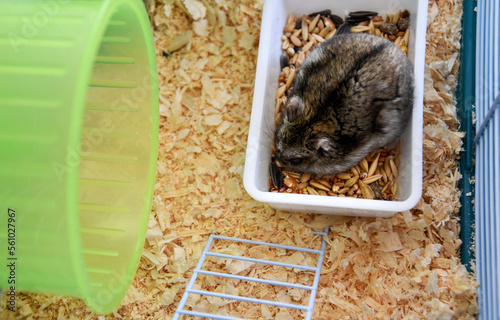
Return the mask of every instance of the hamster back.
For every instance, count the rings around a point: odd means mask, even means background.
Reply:
[[[412,63],[397,45],[383,38],[366,34],[349,33],[335,36],[317,46],[307,57],[294,78],[289,96],[283,113],[275,131],[275,156],[280,165],[300,172],[326,176],[344,171],[352,167],[372,151],[396,141],[407,125],[412,114],[414,85]]]

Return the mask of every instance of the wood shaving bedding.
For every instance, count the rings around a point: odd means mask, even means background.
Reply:
[[[146,243],[135,279],[121,307],[111,315],[97,316],[78,299],[38,294],[18,293],[16,314],[1,310],[0,319],[171,319],[210,233],[316,249],[320,240],[310,230],[331,226],[312,319],[473,319],[478,312],[476,279],[461,264],[458,256],[460,248],[458,216],[460,192],[456,185],[461,176],[456,159],[462,145],[455,108],[462,2],[458,0],[429,0],[429,22],[426,54],[424,128],[424,171],[423,196],[416,208],[385,219],[332,216],[281,212],[252,199],[243,189],[242,179],[258,49],[262,1],[196,0],[149,0],[148,4],[156,42],[160,82],[160,137],[156,184]],[[300,319],[300,312],[241,304],[244,317],[267,319]],[[208,290],[230,290],[234,292],[259,292],[258,285],[241,282],[216,280],[205,277],[199,285]],[[236,316],[234,304],[206,298],[201,306]],[[213,260],[210,265],[216,269],[221,267],[243,275],[254,267]],[[254,271],[270,277],[297,278],[293,270],[268,270],[261,268]],[[277,299],[298,299],[300,293],[274,291]],[[260,252],[261,255],[279,255],[275,252]]]

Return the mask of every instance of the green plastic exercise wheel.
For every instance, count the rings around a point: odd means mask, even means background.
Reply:
[[[155,48],[150,23],[143,3],[139,0],[88,0],[82,1],[60,0],[41,1],[33,0],[1,0],[0,5],[0,287],[7,293],[11,290],[65,295],[82,298],[96,313],[105,314],[117,308],[128,290],[138,267],[148,223],[155,177],[158,139],[158,84]]]

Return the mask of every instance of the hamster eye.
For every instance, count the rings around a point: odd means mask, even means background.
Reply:
[[[304,158],[292,158],[288,160],[291,164],[296,165],[297,165],[301,164],[304,160]]]

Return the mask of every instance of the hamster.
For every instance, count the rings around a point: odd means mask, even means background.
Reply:
[[[338,34],[318,45],[304,60],[291,85],[291,91],[280,120],[276,127],[274,141],[275,157],[279,165],[299,172],[322,176],[331,176],[349,169],[359,162],[373,150],[396,142],[407,125],[412,114],[414,95],[414,82],[413,65],[404,52],[395,44],[384,38],[367,34],[353,33]]]

